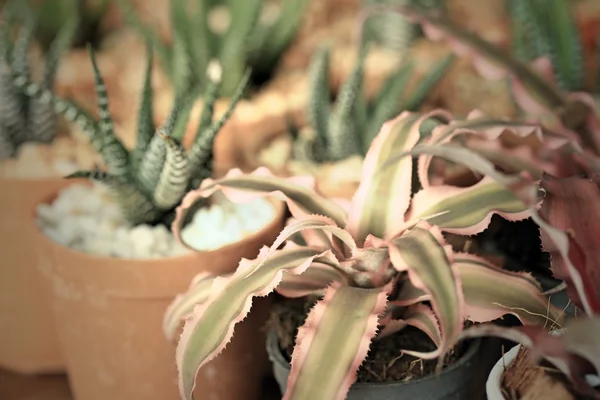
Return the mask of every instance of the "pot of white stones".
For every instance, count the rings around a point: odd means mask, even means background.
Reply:
[[[56,138],[53,144],[27,143],[21,146],[16,157],[0,162],[0,186],[2,190],[0,197],[0,252],[3,260],[0,266],[0,367],[19,373],[30,374],[55,373],[64,371],[64,361],[56,334],[49,304],[50,294],[39,275],[36,266],[38,261],[40,245],[33,221],[37,204],[50,194],[54,193],[68,184],[60,176],[87,167],[86,151],[75,141],[67,137]]]
[[[53,295],[53,308],[74,398],[78,400],[179,400],[175,359],[175,345],[165,338],[162,328],[163,317],[167,308],[177,295],[185,291],[194,277],[201,272],[220,274],[234,271],[242,257],[254,258],[263,245],[272,243],[282,228],[284,219],[283,203],[265,200],[239,205],[217,203],[201,210],[181,233],[199,251],[193,251],[179,243],[165,226],[128,225],[102,185],[85,183],[70,185],[37,207],[39,234],[49,256],[41,274],[49,280]],[[262,327],[268,316],[268,299],[242,323],[244,332],[230,343],[224,353],[200,370],[195,399],[231,400],[260,398],[260,385],[268,364],[264,346],[264,331]]]

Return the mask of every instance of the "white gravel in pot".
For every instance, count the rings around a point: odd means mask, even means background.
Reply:
[[[106,187],[98,183],[90,184],[73,184],[60,191],[57,197],[52,203],[39,205],[37,209],[37,224],[44,234],[54,241],[75,250],[98,256],[132,259],[155,259],[179,256],[193,251],[178,242],[166,226],[160,225],[155,226],[145,225],[131,226],[123,217],[120,209],[109,195]],[[275,217],[275,207],[265,199],[260,199],[253,202],[239,205],[220,199],[217,203],[196,213],[192,222],[183,229],[181,236],[188,245],[199,251],[213,250],[235,242],[261,229]]]

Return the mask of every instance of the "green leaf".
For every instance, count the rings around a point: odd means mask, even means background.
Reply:
[[[90,45],[88,48],[94,73],[99,115],[100,119],[98,123],[99,131],[102,136],[103,144],[101,154],[109,172],[116,176],[124,176],[129,174],[129,154],[127,150],[115,134],[109,108],[109,104],[107,91],[96,61],[93,49]]]
[[[315,131],[316,135],[316,155],[318,160],[320,159],[319,155],[326,155],[329,135],[330,101],[330,95],[329,91],[330,87],[329,76],[330,52],[329,47],[321,47],[313,57],[309,70],[310,94],[307,111],[308,121]]]
[[[241,99],[248,84],[250,79],[251,72],[247,70],[241,81],[238,85],[223,115],[208,128],[204,131],[199,133],[196,137],[189,154],[190,166],[193,186],[198,186],[203,180],[212,176],[213,169],[214,145],[216,137],[225,124],[231,117],[237,105]]]
[[[362,93],[364,68],[364,64],[366,56],[366,49],[359,54],[357,64],[351,74],[341,87],[336,100],[335,109],[329,120],[329,124],[327,146],[328,159],[332,161],[342,160],[354,154],[361,154],[361,143],[359,142],[358,133],[352,117],[359,97]]]
[[[165,135],[159,133],[160,137],[166,142],[166,155],[162,170],[153,193],[153,202],[159,208],[165,210],[170,210],[178,204],[188,190],[190,173],[188,157],[185,150],[180,143]]]
[[[154,59],[151,44],[147,42],[147,59],[138,115],[136,148],[132,156],[132,163],[136,172],[144,155],[147,150],[154,135],[155,127],[154,122],[153,101],[152,78],[153,61]]]
[[[379,317],[386,308],[388,287],[371,289],[366,289],[347,286],[334,282],[328,289],[323,299],[319,301],[309,314],[304,325],[299,329],[292,357],[291,370],[284,398],[290,400],[306,400],[320,398],[344,400],[350,387],[356,379],[357,370],[367,356],[371,340],[377,333]],[[343,340],[339,339],[343,331]]]
[[[456,58],[454,55],[450,54],[437,63],[433,65],[426,75],[419,81],[417,86],[413,91],[408,98],[403,100],[403,105],[406,110],[411,111],[417,111],[421,106],[431,91],[438,83],[448,70]]]

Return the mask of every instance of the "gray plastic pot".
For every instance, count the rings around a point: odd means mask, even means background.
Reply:
[[[473,378],[479,376],[478,371],[480,367],[479,359],[481,340],[477,339],[470,342],[466,352],[458,361],[447,368],[438,376],[430,376],[405,382],[377,383],[358,383],[351,386],[346,400],[396,400],[400,398],[415,400],[465,400],[473,398]],[[285,392],[290,371],[290,365],[281,352],[276,333],[271,330],[267,338],[267,350],[271,361],[273,365],[274,375],[282,394]]]

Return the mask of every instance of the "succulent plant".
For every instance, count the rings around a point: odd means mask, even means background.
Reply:
[[[14,86],[12,81],[15,74],[30,79],[31,69],[29,58],[29,52],[36,26],[35,16],[26,9],[16,10],[15,3],[11,2],[3,8],[3,16],[0,27],[0,160],[14,156],[18,149],[23,143],[31,141],[46,143],[52,141],[57,131],[57,123],[55,115],[51,107],[38,99],[31,99],[23,95],[19,89]],[[70,20],[62,27],[60,32],[45,55],[45,64],[40,86],[48,91],[52,88],[61,56],[69,47],[76,28],[76,21]],[[19,27],[15,42],[11,41],[11,34],[20,18],[22,23]]]
[[[529,274],[506,271],[481,257],[452,249],[444,239],[443,232],[469,236],[485,230],[494,213],[512,221],[528,218],[539,199],[516,195],[504,185],[521,183],[535,190],[536,182],[498,171],[491,162],[465,148],[454,149],[444,144],[451,161],[457,160],[483,173],[483,178],[471,186],[461,187],[436,182],[431,175],[436,172],[429,153],[440,149],[435,143],[453,135],[471,133],[495,143],[501,133],[509,131],[519,136],[537,135],[540,131],[537,125],[492,120],[474,115],[466,121],[456,121],[448,112],[436,110],[426,114],[405,112],[385,124],[373,142],[365,159],[360,187],[347,207],[314,191],[314,179],[278,178],[262,168],[248,175],[235,170],[219,180],[206,180],[179,211],[180,218],[174,222],[174,231],[179,229],[189,206],[219,191],[234,201],[245,201],[272,194],[286,201],[294,218],[270,247],[263,248],[256,260],[242,260],[235,273],[220,277],[203,274],[194,279],[188,292],[175,299],[165,316],[164,327],[168,337],[174,338],[183,319],[185,323],[176,354],[182,398],[190,400],[197,370],[219,354],[233,336],[235,325],[246,317],[255,296],[265,296],[274,290],[284,296],[298,298],[314,294],[321,297],[298,332],[285,399],[343,399],[356,378],[356,371],[366,357],[371,342],[413,326],[425,332],[436,345],[435,351],[425,352],[403,347],[397,351],[426,359],[439,359],[438,367],[457,342],[466,321],[480,322],[494,320],[506,314],[514,314],[526,325],[544,325],[549,321],[562,323],[561,311],[550,306],[539,285]],[[407,156],[389,163],[390,155],[408,153],[420,151],[417,163],[421,189],[412,184],[413,160]],[[440,122],[436,128],[421,126],[432,118]],[[303,241],[290,240],[299,233]]]
[[[363,94],[364,64],[368,48],[364,46],[360,51],[356,66],[339,91],[335,104],[330,104],[329,79],[330,49],[324,46],[315,54],[311,67],[311,90],[307,113],[315,134],[314,139],[307,142],[298,141],[297,152],[299,158],[305,157],[318,162],[338,161],[356,154],[365,155],[384,122],[396,115],[402,110],[415,111],[419,108],[429,93],[448,69],[454,59],[453,54],[445,57],[434,65],[411,92],[407,94],[407,86],[411,80],[412,66],[411,62],[406,62],[389,76],[373,100],[369,102]]]
[[[365,29],[365,40],[373,40],[384,45],[386,47],[400,51],[404,51],[408,49],[413,40],[419,36],[419,26],[408,20],[401,15],[396,13],[387,13],[389,14],[380,15],[375,19],[371,19]],[[445,2],[442,0],[363,0],[363,8],[366,9],[383,5],[397,6],[410,5],[431,9],[445,11]]]
[[[532,50],[526,53],[530,56],[542,55],[536,59],[533,66],[477,36],[476,34],[454,24],[446,18],[411,7],[399,7],[379,10],[377,12],[396,11],[420,23],[431,38],[448,40],[455,52],[462,54],[468,53],[474,57],[474,65],[482,76],[491,79],[499,79],[509,75],[514,98],[527,115],[542,122],[546,128],[562,133],[565,139],[581,147],[587,152],[592,151],[596,156],[600,155],[600,120],[597,115],[594,99],[591,94],[583,92],[574,93],[569,90],[580,86],[582,66],[577,34],[573,32],[574,27],[563,2],[558,1],[544,2],[544,12],[532,6],[538,2],[530,0],[521,2],[518,9],[513,9],[513,13],[519,12],[518,18],[528,18],[528,24],[536,24],[535,29],[523,25],[523,29],[531,39]],[[600,173],[600,165],[596,164],[593,169]],[[540,29],[549,23],[552,28]],[[548,29],[553,30],[551,35],[544,33]],[[519,51],[521,58],[526,51]],[[531,10],[527,14],[521,10]],[[516,43],[521,43],[520,35]]]
[[[162,41],[157,32],[147,26],[138,18],[129,1],[122,2],[122,6],[129,20],[156,48],[165,70],[177,90],[190,85],[205,86],[204,72],[210,59],[218,59],[223,67],[223,83],[219,96],[224,97],[232,96],[248,65],[252,71],[252,83],[260,83],[266,81],[272,73],[284,51],[291,42],[300,23],[307,0],[292,0],[282,1],[276,17],[274,21],[264,21],[278,4],[257,0],[197,0],[190,8],[185,0],[172,0],[171,5],[172,43],[168,44]],[[224,11],[218,16],[229,19],[226,29],[223,33],[211,26],[211,16]]]
[[[29,96],[51,107],[79,126],[90,137],[92,146],[102,157],[106,168],[101,170],[77,172],[69,177],[98,180],[110,188],[129,222],[133,224],[164,222],[173,215],[174,208],[188,191],[212,175],[213,146],[216,135],[231,115],[249,80],[249,72],[244,76],[225,113],[213,123],[214,104],[221,81],[221,65],[216,61],[209,64],[207,75],[210,83],[206,88],[203,111],[191,149],[187,151],[182,147],[181,140],[186,125],[177,122],[188,119],[195,94],[191,91],[175,99],[169,116],[162,126],[156,130],[153,117],[151,77],[153,55],[150,49],[145,74],[138,119],[137,142],[135,149],[129,151],[116,136],[109,110],[107,91],[96,62],[93,51],[90,46],[90,56],[95,75],[99,112],[99,120],[94,118],[80,108],[41,86],[28,82],[24,76],[15,77],[15,82]]]

